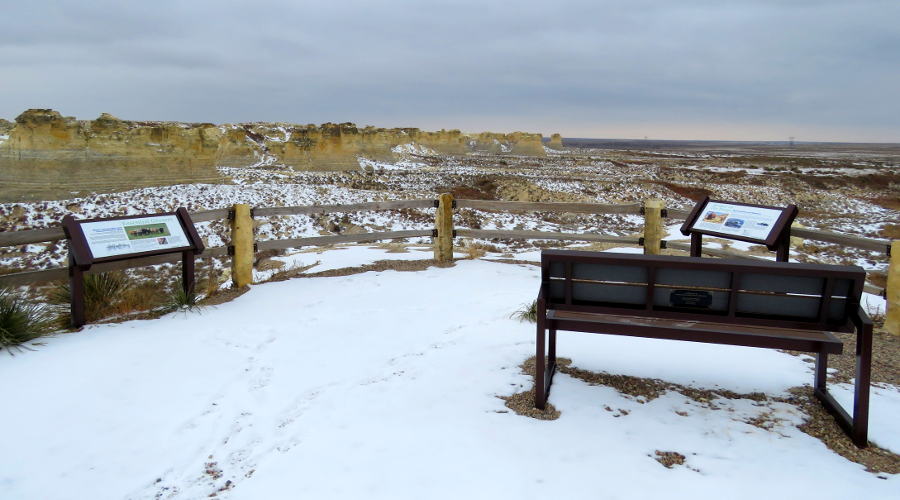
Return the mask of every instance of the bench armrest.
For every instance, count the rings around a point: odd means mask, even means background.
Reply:
[[[872,319],[868,316],[867,312],[860,306],[858,306],[857,310],[849,316],[854,325],[857,331],[862,331],[865,327],[870,329],[873,327],[873,323]]]
[[[535,304],[537,318],[541,320],[546,317],[546,299],[548,295],[548,286],[546,283],[542,283],[539,289],[539,292]]]

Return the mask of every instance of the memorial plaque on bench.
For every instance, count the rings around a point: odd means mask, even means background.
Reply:
[[[670,305],[674,307],[708,308],[712,305],[713,297],[711,292],[699,290],[672,290],[669,295]]]

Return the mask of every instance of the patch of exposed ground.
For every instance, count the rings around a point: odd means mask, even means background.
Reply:
[[[247,292],[250,288],[245,286],[241,288],[231,288],[220,291],[212,295],[206,297],[200,301],[200,306],[209,306],[222,304],[231,301]]]
[[[654,181],[654,183],[664,186],[676,194],[684,197],[696,202],[698,202],[707,196],[712,196],[713,192],[708,189],[696,186],[689,186],[681,185],[669,182],[659,181]]]
[[[452,267],[454,263],[449,263],[439,262],[433,259],[424,259],[422,260],[379,260],[367,265],[334,269],[313,273],[305,273],[311,266],[294,270],[285,271],[274,276],[268,281],[281,281],[296,277],[308,278],[325,277],[335,277],[346,276],[368,272],[381,272],[390,270],[399,271],[421,271],[433,266],[436,267]]]
[[[847,459],[866,467],[867,471],[874,473],[900,474],[900,455],[871,444],[866,448],[862,449],[856,447],[834,419],[814,396],[811,387],[798,387],[790,389],[788,397],[773,397],[759,392],[743,394],[723,389],[700,389],[655,379],[588,371],[573,366],[571,360],[566,358],[557,358],[558,371],[591,385],[600,385],[610,387],[642,404],[657,398],[667,391],[677,392],[710,409],[719,410],[716,400],[727,399],[747,399],[756,402],[758,406],[766,406],[772,403],[783,403],[793,405],[802,411],[808,418],[796,428],[823,442],[829,449]],[[533,389],[502,398],[510,409],[521,415],[544,420],[558,419],[561,413],[548,403],[547,409],[542,412],[533,407]],[[778,421],[771,412],[763,412],[760,416],[744,422],[774,433]],[[519,366],[523,372],[533,378],[534,374],[535,360],[532,356]],[[677,460],[676,456],[665,455],[664,460]],[[687,418],[687,414],[677,413]]]
[[[685,455],[674,451],[667,451],[655,450],[655,454],[654,459],[667,468],[672,468],[676,465],[683,465],[686,459]]]
[[[555,420],[560,417],[560,412],[551,404],[548,402],[543,410],[535,408],[533,390],[521,392],[508,396],[498,396],[505,401],[505,405],[516,413],[525,416],[541,420]]]

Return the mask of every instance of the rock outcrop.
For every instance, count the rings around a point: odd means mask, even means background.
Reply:
[[[559,150],[563,149],[562,137],[559,133],[555,133],[551,135],[549,143],[549,147],[553,149]]]
[[[48,109],[31,109],[19,115],[14,126],[0,145],[0,200],[56,197],[79,191],[109,191],[127,188],[189,182],[216,182],[222,177],[214,167],[222,130],[211,124],[189,124],[158,122],[141,123],[119,120],[105,113],[94,121],[79,121]]]
[[[471,152],[523,155],[544,155],[541,135],[519,132],[507,134],[484,133],[469,135],[457,130],[424,131],[414,128],[392,128],[358,127],[351,123],[312,125],[269,123],[226,124],[126,121],[103,112],[96,120],[77,120],[50,109],[30,109],[18,116],[14,122],[0,121],[0,201],[65,197],[81,192],[108,191],[177,183],[220,182],[223,178],[216,167],[243,167],[255,165],[284,165],[306,170],[346,170],[359,168],[358,156],[389,162],[394,156],[391,149],[399,145],[414,143],[442,154],[463,154]]]

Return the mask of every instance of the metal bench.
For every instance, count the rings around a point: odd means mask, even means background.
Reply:
[[[536,408],[545,407],[556,366],[556,331],[560,330],[803,351],[816,354],[814,393],[859,447],[866,447],[872,350],[872,322],[859,304],[866,272],[858,266],[847,266],[686,257],[637,255],[578,251],[553,250],[541,252],[542,282],[537,301],[537,337],[534,399]],[[844,344],[830,332],[856,332],[856,378],[852,418],[826,390],[828,354],[841,354]]]

